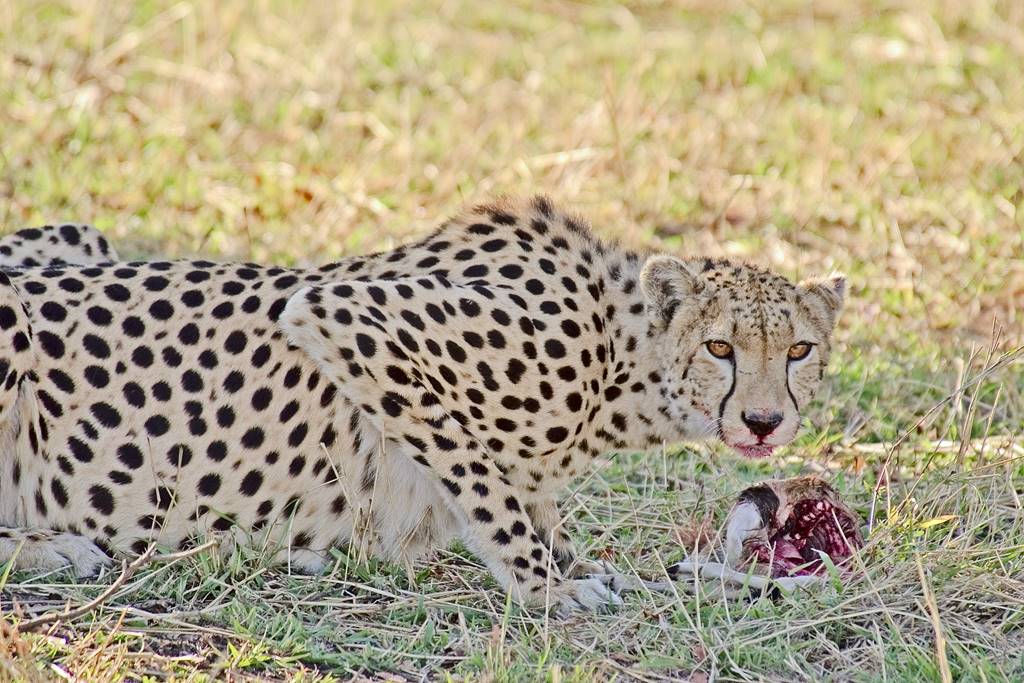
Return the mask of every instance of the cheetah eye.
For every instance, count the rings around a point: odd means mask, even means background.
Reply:
[[[725,341],[717,340],[706,341],[705,345],[711,355],[717,358],[726,359],[732,357],[733,353],[733,346]]]
[[[787,354],[789,360],[801,360],[807,357],[814,345],[812,343],[803,341],[795,344],[790,347]]]

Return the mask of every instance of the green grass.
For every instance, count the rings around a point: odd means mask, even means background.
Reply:
[[[503,193],[543,192],[586,213],[604,236],[684,254],[711,253],[748,258],[793,276],[838,269],[850,275],[851,299],[840,324],[835,362],[803,435],[772,464],[743,462],[712,446],[617,458],[570,493],[571,526],[579,544],[625,568],[655,577],[684,552],[674,538],[699,523],[719,524],[735,493],[749,482],[783,473],[827,472],[872,527],[862,576],[798,598],[736,604],[685,595],[634,595],[616,613],[555,622],[509,608],[479,563],[459,548],[409,570],[343,555],[325,576],[295,576],[240,550],[227,559],[203,555],[143,569],[98,610],[37,635],[0,630],[0,676],[103,680],[152,678],[342,680],[356,675],[497,680],[941,680],[944,666],[955,680],[1006,681],[1024,678],[1024,358],[1024,179],[1024,6],[1011,0],[664,2],[373,3],[32,1],[12,0],[0,7],[0,221],[8,229],[66,219],[94,222],[128,255],[201,253],[226,258],[306,264],[394,244],[421,234],[462,205]],[[57,575],[7,577],[0,607],[27,615],[94,598],[114,577],[83,585]]]

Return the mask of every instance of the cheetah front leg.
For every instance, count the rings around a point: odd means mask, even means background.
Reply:
[[[414,292],[421,281],[399,283],[382,281],[373,283],[351,282],[331,286],[305,289],[292,296],[279,321],[292,343],[310,355],[344,395],[354,402],[385,435],[409,443],[426,476],[433,477],[451,507],[463,521],[465,542],[486,564],[500,584],[522,604],[529,606],[554,605],[560,614],[622,602],[599,578],[565,579],[536,531],[517,490],[495,465],[483,444],[443,405],[435,385],[430,385],[416,356],[417,343],[402,335],[404,328],[396,328],[393,315],[380,307],[380,301]]]
[[[394,427],[401,430],[401,438],[420,453],[416,459],[438,477],[451,504],[465,523],[465,541],[472,551],[486,563],[494,576],[521,603],[530,606],[554,605],[561,615],[579,609],[589,609],[622,603],[607,581],[595,577],[575,578],[565,577],[553,556],[536,531],[516,490],[494,465],[480,444],[451,416],[441,412],[435,417],[426,417],[411,409],[408,422]],[[424,390],[420,395],[419,405],[432,402],[431,393]]]
[[[564,519],[554,499],[528,504],[527,511],[537,532],[548,546],[562,575],[568,578],[590,578],[599,580],[615,593],[626,591],[640,590],[644,585],[642,580],[637,577],[622,573],[606,560],[596,560],[580,556],[576,546],[564,528]]]

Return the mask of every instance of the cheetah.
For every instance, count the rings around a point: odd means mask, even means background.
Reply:
[[[564,612],[618,603],[609,567],[579,557],[561,523],[557,496],[602,453],[649,449],[680,441],[718,439],[748,457],[765,457],[791,440],[823,376],[846,283],[837,275],[794,283],[760,268],[726,260],[634,253],[599,240],[584,221],[536,198],[501,201],[467,210],[415,244],[306,269],[201,260],[130,262],[7,268],[0,278],[0,558],[22,569],[46,570],[68,565],[87,576],[114,554],[142,553],[150,544],[180,549],[211,533],[269,548],[275,559],[307,572],[326,568],[333,548],[356,543],[370,555],[404,564],[459,539],[486,564],[496,581],[525,607],[551,605]]]

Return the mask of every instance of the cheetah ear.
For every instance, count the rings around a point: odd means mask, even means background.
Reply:
[[[811,277],[800,282],[797,288],[801,298],[818,307],[824,311],[833,325],[843,305],[845,297],[847,284],[845,276],[841,274],[833,274],[828,276],[816,277]]]
[[[639,277],[641,289],[647,301],[649,309],[663,325],[667,325],[680,305],[688,298],[701,292],[705,286],[701,277],[692,271],[688,265],[678,258],[665,255],[656,255],[648,258],[644,264]]]

